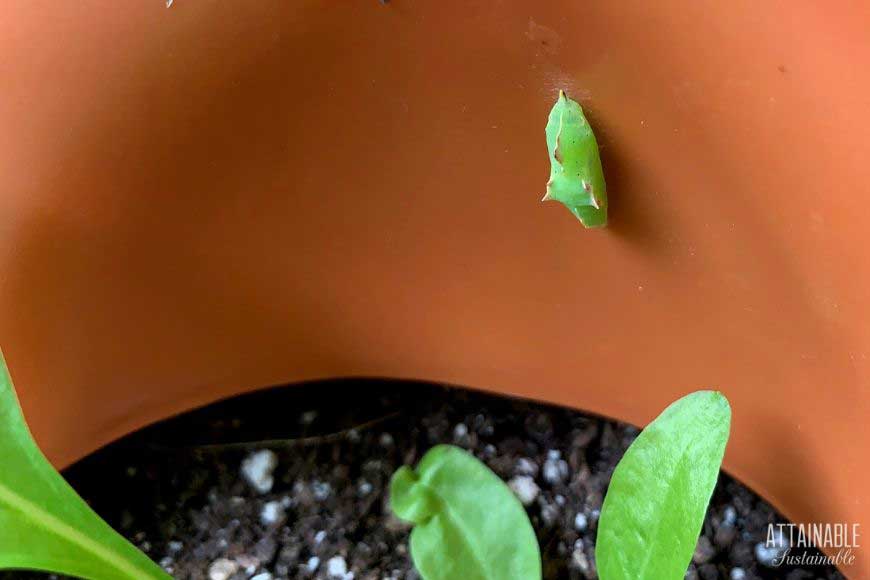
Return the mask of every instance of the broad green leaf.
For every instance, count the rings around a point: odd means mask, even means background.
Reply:
[[[717,478],[730,430],[731,411],[727,399],[719,392],[699,391],[677,400],[643,430],[627,451],[615,469],[601,511],[596,548],[596,560],[600,578],[604,580],[678,580],[684,577],[697,543],[704,518]]]
[[[3,358],[0,352],[0,462],[0,569],[35,569],[96,580],[149,579],[169,579],[165,572],[103,521],[75,492],[45,458],[33,440],[26,425]]]
[[[586,228],[606,226],[607,221],[607,200],[606,187],[596,138],[579,104],[566,96],[561,90],[558,99],[551,110],[545,132],[551,167],[546,193],[543,200],[555,200],[565,205]]]
[[[535,534],[522,505],[503,481],[485,465],[472,455],[455,446],[439,445],[428,451],[414,470],[407,466],[400,468],[393,476],[390,488],[390,500],[393,511],[399,517],[415,524],[410,537],[411,553],[415,566],[425,580],[536,580],[541,578],[541,558]]]

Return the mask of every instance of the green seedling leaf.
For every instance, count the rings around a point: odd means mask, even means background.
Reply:
[[[731,411],[727,399],[719,392],[699,391],[677,400],[642,431],[616,467],[601,510],[596,549],[596,558],[600,579],[605,580],[678,580],[684,577],[697,543],[705,515],[717,478],[730,430]]]
[[[0,353],[0,467],[0,569],[35,569],[96,580],[147,579],[170,579],[163,570],[105,523],[75,492],[45,458],[32,438],[24,420],[4,359]]]
[[[586,228],[603,227],[607,222],[607,200],[606,187],[596,139],[580,105],[566,96],[561,90],[558,99],[550,113],[546,129],[546,137],[551,167],[550,176],[543,201],[556,200],[566,206]]]
[[[541,558],[535,534],[522,505],[503,481],[485,465],[472,455],[455,446],[439,445],[428,451],[418,464],[416,471],[407,466],[400,468],[393,476],[390,487],[391,507],[397,516],[414,524],[410,539],[411,553],[415,566],[425,580],[536,580],[541,578]]]

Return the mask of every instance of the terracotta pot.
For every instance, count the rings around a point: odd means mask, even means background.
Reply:
[[[735,416],[725,467],[798,521],[870,523],[867,418],[870,405],[870,334],[865,303],[870,287],[866,233],[870,224],[869,11],[858,2],[833,10],[819,3],[625,2],[224,2],[124,2],[79,0],[72,2],[9,2],[0,6],[0,187],[3,217],[0,233],[0,337],[30,423],[48,454],[60,467],[137,427],[235,393],[291,381],[365,375],[441,381],[563,404],[643,424],[674,398],[690,390],[714,386],[728,394]],[[588,232],[562,207],[539,203],[548,173],[543,127],[559,87],[581,101],[598,133],[610,195],[611,226]],[[852,576],[870,575],[869,560],[859,552]]]

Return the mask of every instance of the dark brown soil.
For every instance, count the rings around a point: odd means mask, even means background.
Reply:
[[[546,578],[595,578],[594,545],[598,514],[612,470],[638,431],[632,427],[569,410],[464,391],[418,384],[377,381],[337,381],[267,391],[214,405],[138,432],[77,464],[64,474],[99,513],[177,578],[295,578],[416,579],[408,551],[408,529],[390,514],[387,501],[388,478],[401,464],[414,464],[426,450],[437,443],[453,443],[472,451],[506,481],[534,496],[527,509],[540,543]],[[791,569],[767,567],[755,546],[765,540],[768,523],[785,521],[769,505],[726,474],[721,475],[687,579],[785,578],[789,580],[843,578],[832,568]],[[242,460],[263,449],[273,450],[278,461],[270,491],[258,494],[240,473]]]

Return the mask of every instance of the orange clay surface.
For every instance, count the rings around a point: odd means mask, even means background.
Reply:
[[[849,577],[869,578],[870,322],[868,318],[870,202],[870,5],[849,1],[835,10],[815,2],[623,2],[313,1],[208,2],[179,0],[167,11],[162,1],[35,0],[0,4],[0,339],[31,428],[51,459],[60,467],[138,427],[198,405],[272,384],[329,377],[380,376],[440,381],[558,403],[643,425],[675,398],[693,389],[720,388],[733,403],[734,423],[724,466],[796,521],[860,523],[866,540]],[[599,137],[610,200],[610,226],[588,232],[563,207],[539,203],[549,171],[543,125],[560,88],[582,103]]]

